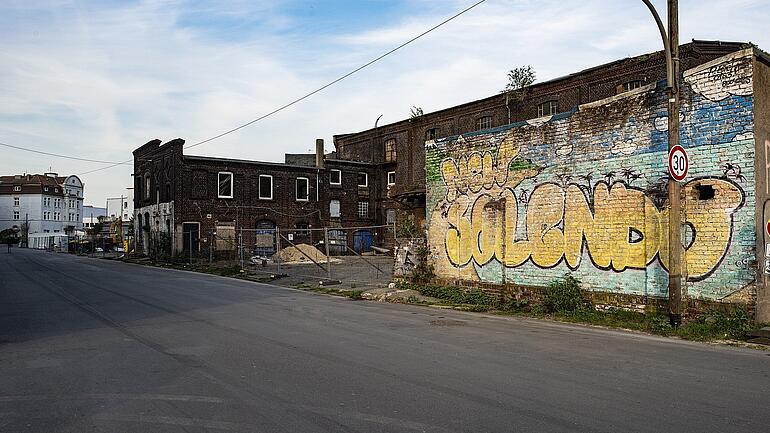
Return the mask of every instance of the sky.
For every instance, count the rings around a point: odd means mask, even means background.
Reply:
[[[193,144],[250,121],[324,85],[473,4],[476,0],[191,1],[179,0],[103,1],[59,0],[1,0],[0,5],[0,142],[83,158],[118,162],[132,159],[131,151],[152,139],[170,140],[179,137]],[[327,153],[333,149],[332,135],[370,129],[379,115],[381,125],[408,118],[411,106],[420,106],[426,113],[495,94],[505,86],[508,69],[531,64],[540,82],[618,59],[661,49],[661,40],[653,19],[641,0],[488,0],[471,11],[377,63],[302,102],[239,131],[189,150],[189,154],[282,162],[284,152],[312,152],[316,137],[325,139]],[[770,0],[680,0],[680,42],[693,39],[750,41],[770,52]],[[70,160],[0,147],[0,174],[42,173],[51,170],[62,175],[85,173],[107,164]],[[86,204],[103,204],[106,198],[119,196],[132,186],[131,165],[123,165],[83,175]],[[665,19],[666,1],[652,1]]]

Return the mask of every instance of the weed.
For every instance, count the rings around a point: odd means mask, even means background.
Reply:
[[[731,313],[727,313],[720,311],[710,311],[694,320],[687,322],[678,328],[676,334],[683,338],[693,340],[705,341],[717,339],[746,339],[748,334],[754,327],[752,319],[746,311],[742,309],[738,309]]]
[[[547,313],[564,313],[580,311],[584,309],[583,297],[580,287],[580,281],[567,274],[564,278],[554,281],[548,285],[543,294],[543,306]]]
[[[410,283],[401,283],[401,288],[407,288],[417,290],[421,295],[436,298],[454,304],[461,304],[482,305],[489,308],[497,305],[497,299],[493,296],[479,289],[472,289],[469,291],[465,291],[457,287],[451,286],[429,285],[421,285]]]
[[[414,281],[423,283],[431,281],[435,278],[435,269],[430,260],[430,248],[424,245],[422,245],[417,248],[416,254],[417,258],[417,264],[412,271],[411,276]]]
[[[362,290],[347,290],[330,288],[320,287],[313,288],[308,288],[303,290],[319,293],[322,293],[336,296],[345,297],[354,300],[360,300],[364,299]]]
[[[492,295],[478,289],[464,290],[459,287],[401,282],[397,283],[399,288],[417,290],[421,295],[439,299],[444,303],[466,311],[483,312],[495,310],[505,313],[519,314],[531,317],[551,318],[568,322],[589,324],[615,328],[627,329],[665,336],[677,336],[683,339],[705,341],[728,339],[745,340],[749,332],[755,327],[751,317],[746,310],[738,309],[729,313],[721,311],[710,311],[676,328],[672,327],[667,316],[652,309],[647,313],[620,308],[611,308],[599,311],[584,301],[578,280],[568,275],[551,283],[544,291],[541,304],[531,304],[525,300],[519,301],[512,299],[502,302]],[[406,299],[406,303],[417,303],[417,296],[411,296]]]
[[[521,300],[521,301],[514,299],[509,299],[498,306],[499,309],[506,312],[522,312],[526,311],[529,307],[529,302],[526,300]]]

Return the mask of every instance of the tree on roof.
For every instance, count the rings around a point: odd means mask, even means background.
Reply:
[[[532,85],[536,80],[536,74],[531,65],[527,65],[512,69],[507,73],[508,81],[505,87],[501,93],[505,93],[509,100],[520,101],[526,96],[528,86]]]
[[[413,106],[410,110],[410,119],[414,119],[419,117],[423,115],[424,113],[422,108],[418,106]]]

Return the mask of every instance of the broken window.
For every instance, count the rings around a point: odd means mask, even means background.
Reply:
[[[233,174],[230,172],[218,172],[218,198],[233,198]]]
[[[699,184],[695,186],[698,196],[698,200],[707,200],[715,198],[715,191],[713,185]]]

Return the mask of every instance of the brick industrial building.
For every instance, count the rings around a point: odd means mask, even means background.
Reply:
[[[363,227],[343,239],[353,247],[354,237],[358,239],[359,249],[367,249],[374,242],[375,230],[370,228],[376,222],[371,210],[372,191],[379,180],[373,164],[335,159],[334,154],[324,155],[323,140],[316,141],[316,155],[286,155],[286,162],[278,163],[183,155],[184,140],[176,139],[163,144],[158,140],[150,141],[134,151],[134,190],[135,219],[139,242],[145,253],[149,253],[154,243],[173,254],[208,251],[207,243],[215,242],[214,251],[234,250],[242,228],[252,237],[243,242],[250,247],[260,242],[253,232],[263,230],[268,233],[278,228],[297,236],[295,242],[307,242],[311,229],[323,227]],[[255,246],[259,253],[268,255],[276,248],[272,239],[268,245]],[[337,230],[331,236],[343,236]]]

